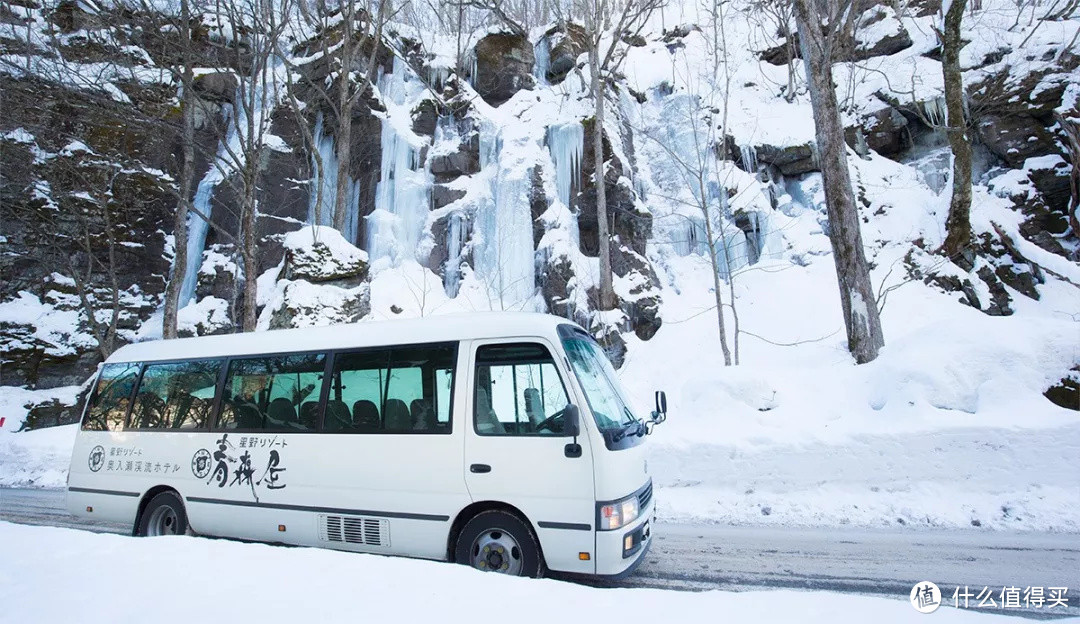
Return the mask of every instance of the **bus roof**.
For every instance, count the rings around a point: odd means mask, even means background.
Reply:
[[[169,340],[157,340],[129,344],[119,349],[108,358],[108,362],[138,362],[179,360],[278,353],[315,351],[505,337],[553,336],[559,325],[575,323],[564,318],[547,314],[516,312],[480,312],[386,321],[365,321],[351,324],[280,330],[272,330]]]

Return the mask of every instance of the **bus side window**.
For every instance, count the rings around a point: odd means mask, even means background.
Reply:
[[[563,435],[565,421],[561,418],[569,401],[551,355],[544,346],[532,342],[481,346],[477,351],[474,406],[474,427],[480,435]]]
[[[131,418],[131,427],[138,429],[199,429],[205,427],[215,394],[221,362],[217,360],[206,360],[160,364],[148,364],[143,373]]]
[[[217,428],[284,433],[314,431],[317,414],[312,414],[311,403],[319,400],[323,382],[326,355],[321,353],[292,355],[268,356],[232,360],[229,365]]]
[[[356,352],[336,354],[334,362],[333,380],[324,417],[323,432],[345,432],[374,433],[382,430],[383,396],[389,372],[389,350],[366,350]]]
[[[104,365],[97,385],[90,399],[90,405],[81,429],[88,431],[122,431],[138,375],[140,365],[135,363],[116,363]]]
[[[329,432],[360,433],[449,433],[451,424],[451,396],[457,345],[443,343],[341,353],[335,355],[333,383],[327,404],[323,430]]]

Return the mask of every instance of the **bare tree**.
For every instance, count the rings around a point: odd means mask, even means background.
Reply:
[[[793,0],[801,45],[811,97],[819,159],[823,177],[830,236],[849,348],[857,363],[869,362],[876,358],[884,342],[879,314],[869,276],[848,165],[844,129],[840,116],[832,72],[834,55],[851,29],[855,11],[851,0]]]
[[[794,20],[792,4],[789,0],[759,0],[751,4],[751,8],[757,13],[763,17],[768,28],[784,39],[784,51],[786,59],[787,77],[787,84],[782,88],[785,100],[792,103],[798,95],[798,62],[797,40],[791,26]]]
[[[970,249],[971,235],[970,214],[972,195],[972,150],[964,108],[964,91],[959,52],[965,43],[961,37],[961,24],[966,2],[962,0],[951,0],[944,16],[944,27],[937,32],[942,48],[942,66],[947,114],[947,135],[953,156],[952,193],[946,225],[947,234],[942,248],[944,253],[955,260],[963,259],[967,269],[973,268],[973,257]]]
[[[663,0],[579,0],[577,9],[584,18],[591,80],[591,89],[595,104],[593,139],[594,161],[594,182],[596,186],[600,273],[599,282],[600,309],[609,310],[618,305],[612,282],[609,222],[606,197],[605,178],[606,169],[603,152],[605,89],[608,74],[616,70],[625,57],[623,39],[639,36],[652,13],[663,4]]]
[[[323,63],[330,67],[336,62],[337,68],[332,90],[319,80],[303,80],[301,86],[315,97],[309,99],[321,109],[330,113],[329,124],[333,129],[335,156],[336,161],[334,199],[331,221],[334,228],[344,233],[349,217],[349,206],[351,175],[350,167],[354,157],[352,141],[353,109],[363,95],[371,92],[377,78],[376,71],[384,27],[402,5],[395,10],[393,0],[374,0],[373,11],[358,8],[356,0],[343,0],[335,13],[323,0],[317,0],[314,11],[302,10],[301,15],[309,27],[316,32],[316,40]],[[321,222],[322,206],[322,157],[317,157],[320,201],[316,204],[317,222]],[[362,47],[365,42],[371,47],[367,58],[362,58]],[[357,79],[356,72],[361,66],[364,72],[361,79]],[[312,144],[314,154],[319,149]],[[336,35],[332,32],[335,28],[340,32]]]
[[[261,156],[272,110],[277,104],[277,73],[281,62],[278,47],[292,11],[290,0],[220,0],[218,7],[235,38],[231,45],[239,84],[234,110],[229,121],[230,126],[222,143],[223,158],[216,160],[215,165],[221,168],[240,198],[240,249],[243,269],[243,331],[254,331],[257,323],[257,246],[256,231],[257,199]]]

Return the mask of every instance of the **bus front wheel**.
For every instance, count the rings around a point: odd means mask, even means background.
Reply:
[[[185,508],[178,494],[171,491],[165,491],[154,496],[144,510],[140,518],[137,535],[149,537],[167,535],[184,535],[190,532]]]
[[[527,524],[517,516],[503,510],[487,510],[476,515],[465,524],[458,537],[455,548],[455,559],[457,563],[468,565],[479,570],[518,576],[538,577],[542,575],[543,563],[538,542]]]

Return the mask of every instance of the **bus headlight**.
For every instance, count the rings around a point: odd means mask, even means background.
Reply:
[[[638,516],[640,512],[638,501],[636,495],[632,495],[618,501],[608,504],[601,505],[599,508],[599,530],[612,530],[620,528],[634,521]]]

